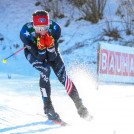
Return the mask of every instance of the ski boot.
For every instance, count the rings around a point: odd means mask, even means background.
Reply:
[[[45,98],[44,103],[44,109],[45,113],[47,116],[49,120],[53,120],[58,121],[60,122],[61,120],[59,115],[57,115],[59,114],[55,112],[54,108],[50,99],[51,98],[46,97],[48,98]]]
[[[79,102],[76,103],[76,105],[77,111],[80,117],[86,120],[91,121],[93,118],[93,116],[89,114],[88,110],[87,109],[83,104],[80,99]]]

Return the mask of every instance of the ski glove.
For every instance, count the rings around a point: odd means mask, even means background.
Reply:
[[[41,36],[37,38],[37,46],[39,50],[38,52],[40,56],[40,59],[42,59],[46,57],[46,49],[47,51],[47,57],[48,61],[54,61],[57,56],[57,54],[55,50],[54,39],[54,38],[47,33],[43,36]]]
[[[48,48],[50,48],[54,47],[54,38],[47,33],[46,32],[44,39],[45,37],[45,46]]]
[[[45,36],[45,38],[47,50],[48,61],[54,61],[57,56],[57,54],[55,50],[54,38],[47,33]]]
[[[49,48],[47,49],[54,47],[54,38],[47,33],[46,32],[45,36],[38,37],[37,40],[37,45],[38,49],[45,50],[43,49]]]
[[[42,37],[37,37],[37,45],[38,49],[42,50],[46,49],[45,41],[44,38],[45,40],[44,36],[40,36]]]

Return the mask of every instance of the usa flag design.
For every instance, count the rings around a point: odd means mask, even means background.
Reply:
[[[68,76],[66,77],[65,88],[67,92],[69,96],[73,88],[73,83],[69,78]]]

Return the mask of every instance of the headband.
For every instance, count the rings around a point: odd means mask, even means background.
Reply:
[[[33,16],[33,23],[35,26],[40,25],[48,25],[49,23],[49,22],[48,18],[49,20],[48,16]]]

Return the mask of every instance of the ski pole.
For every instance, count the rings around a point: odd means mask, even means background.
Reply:
[[[13,56],[14,55],[18,53],[27,47],[24,47],[22,48],[9,56],[7,58],[3,59],[3,63],[6,63],[6,60]]]

